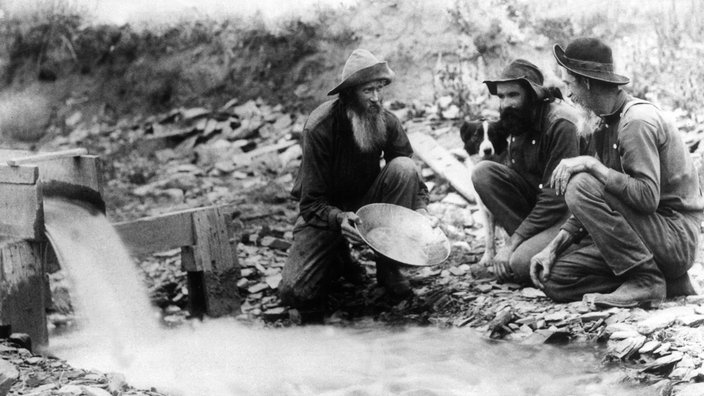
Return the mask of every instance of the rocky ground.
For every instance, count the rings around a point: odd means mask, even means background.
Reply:
[[[667,301],[656,310],[616,309],[593,311],[582,303],[555,304],[538,289],[497,283],[488,269],[476,265],[483,252],[476,207],[453,192],[451,186],[419,161],[431,191],[430,212],[439,218],[452,244],[450,258],[438,266],[405,268],[414,289],[414,296],[401,300],[391,298],[376,284],[372,252],[367,248],[354,248],[353,255],[366,271],[366,281],[359,286],[340,281],[322,313],[301,312],[282,305],[276,295],[287,250],[291,244],[296,205],[288,196],[301,155],[299,140],[304,118],[301,114],[289,114],[260,100],[240,103],[234,100],[218,109],[178,109],[146,119],[122,120],[116,125],[102,124],[77,112],[66,119],[68,133],[41,143],[41,149],[48,151],[82,146],[103,158],[105,165],[105,198],[110,219],[115,222],[195,207],[226,204],[236,207],[234,219],[241,276],[238,286],[242,301],[240,320],[274,327],[321,323],[342,326],[371,320],[383,325],[416,325],[446,327],[475,327],[488,337],[518,343],[607,343],[605,362],[618,362],[628,380],[654,384],[662,394],[692,395],[704,393],[704,325],[704,296],[694,296]],[[0,348],[0,354],[10,365],[3,372],[12,395],[160,395],[155,391],[130,389],[118,375],[72,369],[60,360],[33,354],[16,343],[8,342]],[[190,319],[186,310],[188,293],[178,250],[139,259],[153,302],[162,308],[164,324],[177,327]],[[421,129],[462,159],[456,110],[449,102],[440,101],[431,106],[391,104],[391,108],[414,130]],[[52,332],[72,325],[69,292],[60,269],[51,274],[54,303],[49,317]],[[691,272],[698,286],[704,284],[702,265],[698,262]]]

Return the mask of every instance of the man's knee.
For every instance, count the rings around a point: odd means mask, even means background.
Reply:
[[[280,298],[284,304],[299,307],[320,298],[326,289],[329,282],[335,275],[335,261],[342,252],[341,237],[338,232],[316,229],[315,227],[303,226],[294,235],[294,241],[283,269],[281,281],[278,288]]]
[[[509,261],[509,265],[513,274],[513,282],[523,285],[531,283],[530,272],[530,263],[531,257],[524,252],[517,250],[511,256]]]
[[[547,280],[543,281],[544,288],[543,290],[547,297],[551,298],[554,302],[569,302],[581,300],[583,293],[574,286],[578,280],[575,274],[570,273],[569,269],[565,266],[561,266],[559,261],[554,264],[549,277]]]
[[[392,160],[386,165],[388,174],[393,177],[398,177],[396,178],[403,179],[413,177],[417,177],[418,173],[418,168],[415,163],[411,158],[407,157],[397,157]]]
[[[495,177],[497,169],[499,168],[500,164],[492,161],[482,161],[476,165],[472,171],[472,182],[475,186],[488,184]]]
[[[596,195],[600,195],[603,188],[603,183],[590,174],[585,172],[581,172],[572,176],[568,183],[565,193],[565,201],[569,209],[575,207],[581,204],[587,196],[592,197]]]
[[[498,168],[502,165],[495,162],[489,161],[482,161],[477,164],[473,169],[471,179],[475,189],[480,190],[487,186],[492,185],[492,181],[496,178]]]
[[[286,263],[282,272],[282,278],[278,288],[279,297],[284,305],[288,305],[298,308],[306,306],[319,299],[321,294],[321,290],[320,283],[323,279],[316,279],[308,274],[302,272],[304,267],[291,262],[291,256]]]

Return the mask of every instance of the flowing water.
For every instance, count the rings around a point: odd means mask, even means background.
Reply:
[[[647,395],[655,392],[619,383],[619,372],[604,371],[600,364],[597,351],[583,348],[541,346],[529,347],[506,343],[489,342],[471,329],[403,328],[392,329],[369,323],[356,329],[318,326],[284,329],[257,329],[246,327],[229,318],[193,322],[179,329],[159,329],[157,315],[150,306],[136,269],[112,227],[104,216],[82,205],[58,199],[46,199],[45,206],[47,234],[62,264],[73,281],[74,303],[82,314],[79,330],[50,339],[51,351],[74,366],[124,374],[131,385],[147,388],[153,387],[171,395],[199,396],[260,395],[611,395]]]

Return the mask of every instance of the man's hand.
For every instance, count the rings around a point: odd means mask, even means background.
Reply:
[[[504,246],[500,248],[492,261],[494,272],[496,277],[499,282],[508,282],[513,280],[513,274],[509,265],[509,261],[513,250],[508,246]]]
[[[589,156],[580,156],[571,158],[562,159],[553,171],[550,181],[550,187],[555,189],[557,195],[564,195],[568,183],[570,179],[574,174],[582,172],[590,172],[601,164],[596,158]]]
[[[342,212],[337,215],[337,220],[340,224],[341,231],[343,236],[351,243],[355,245],[361,245],[365,243],[354,226],[361,224],[361,219],[353,212]]]
[[[540,289],[544,289],[544,284],[542,283],[549,279],[552,267],[556,259],[556,255],[551,246],[548,246],[531,258],[530,266],[530,274],[533,284]]]

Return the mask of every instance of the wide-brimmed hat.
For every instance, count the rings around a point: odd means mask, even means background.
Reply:
[[[498,79],[482,81],[487,85],[489,92],[493,95],[497,95],[497,83],[519,81],[526,85],[534,91],[538,99],[542,99],[545,95],[545,89],[543,86],[544,79],[542,73],[536,65],[524,59],[516,59],[509,64],[502,72]]]
[[[373,81],[381,80],[388,84],[391,82],[395,74],[389,67],[386,61],[380,60],[367,50],[363,49],[356,49],[347,60],[342,71],[341,83],[329,92],[328,95],[334,95],[347,88]]]
[[[611,48],[600,40],[596,38],[578,38],[571,42],[564,51],[558,44],[554,45],[553,50],[554,55],[558,63],[568,70],[576,74],[589,78],[619,85],[628,84],[630,80],[628,77],[614,73],[613,57]]]

